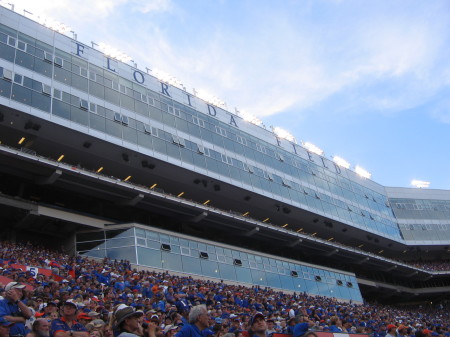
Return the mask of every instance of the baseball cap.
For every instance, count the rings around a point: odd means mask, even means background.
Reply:
[[[167,325],[167,327],[166,325],[163,332],[166,334],[168,331],[178,329],[178,326],[171,325]]]
[[[393,324],[388,324],[390,325],[387,325],[386,329],[389,331],[390,330],[394,328],[397,328],[397,326]]]
[[[257,318],[261,318],[265,319],[265,316],[260,312],[257,313],[253,316],[252,317],[250,320],[249,324],[251,325],[249,326],[252,326]]]
[[[25,285],[22,284],[18,282],[11,282],[7,284],[5,288],[5,291],[8,291],[12,289],[21,289],[25,288]]]
[[[77,304],[72,300],[68,300],[62,305],[66,306],[64,305],[70,305],[76,308],[78,308]]]
[[[85,313],[81,313],[77,316],[77,320],[83,319],[88,320],[92,320],[92,317],[91,317]]]

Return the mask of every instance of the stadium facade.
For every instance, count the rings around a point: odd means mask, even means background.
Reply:
[[[204,100],[191,93],[160,80],[145,71],[107,56],[96,48],[54,31],[8,9],[0,6],[0,120],[1,196],[3,237],[16,240],[37,238],[53,243],[58,242],[78,253],[96,257],[127,259],[136,265],[294,291],[301,291],[360,302],[363,297],[398,296],[409,299],[445,298],[450,292],[449,272],[432,272],[400,261],[429,261],[450,259],[450,191],[385,187],[306,149],[293,141],[281,138],[273,131],[246,121],[239,116]]]

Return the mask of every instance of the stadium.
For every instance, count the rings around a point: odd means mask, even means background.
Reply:
[[[139,69],[105,54],[91,45],[59,33],[7,8],[0,7],[0,200],[2,229],[0,239],[15,242],[33,241],[77,256],[126,260],[136,267],[232,284],[265,287],[290,293],[303,293],[357,303],[374,300],[383,303],[446,303],[450,298],[450,192],[443,190],[385,187],[352,170],[264,127],[245,120],[240,116]]]

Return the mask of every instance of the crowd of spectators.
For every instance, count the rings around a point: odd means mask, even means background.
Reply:
[[[406,262],[406,263],[418,268],[420,268],[429,271],[442,271],[447,272],[445,271],[450,271],[450,261],[408,261],[410,262]]]
[[[132,310],[147,329],[152,328],[152,337],[186,337],[180,329],[189,324],[189,313],[194,306],[205,305],[208,319],[205,323],[208,327],[202,332],[202,336],[213,335],[221,337],[231,332],[235,337],[245,336],[248,329],[262,317],[267,325],[266,334],[279,333],[292,333],[297,337],[308,331],[319,331],[363,333],[376,337],[385,337],[393,324],[399,336],[412,336],[420,330],[431,336],[450,336],[450,307],[448,303],[402,308],[367,303],[363,304],[341,302],[334,298],[314,296],[303,293],[291,294],[257,286],[250,287],[197,279],[187,276],[178,276],[163,272],[133,269],[129,262],[105,259],[99,261],[80,256],[72,256],[33,245],[29,243],[23,244],[0,242],[0,275],[8,278],[15,283],[0,284],[0,327],[13,323],[9,336],[23,336],[29,332],[29,337],[88,337],[113,337],[118,315],[125,322]],[[49,269],[53,272],[49,275],[14,268],[15,264]],[[74,319],[83,329],[62,333],[64,324]],[[19,318],[13,315],[5,309],[5,303],[18,310]],[[23,323],[25,332],[14,332]],[[32,286],[27,291],[25,285]]]

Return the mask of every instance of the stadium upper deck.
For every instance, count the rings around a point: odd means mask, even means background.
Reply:
[[[92,47],[53,31],[0,6],[0,142],[10,148],[2,148],[2,193],[62,208],[105,220],[95,221],[91,227],[102,228],[106,223],[133,222],[154,224],[145,213],[149,211],[175,224],[170,229],[216,241],[220,241],[281,256],[288,256],[354,271],[370,257],[359,249],[376,255],[375,261],[384,257],[407,259],[444,259],[449,257],[450,233],[450,191],[386,188],[294,143],[278,137],[273,132],[245,121],[236,115],[204,101],[192,94],[163,82],[143,71],[108,57]],[[178,198],[156,198],[153,191],[156,186]],[[202,210],[203,204],[230,212],[216,216],[210,209]],[[82,173],[73,166],[104,174],[114,179]],[[245,232],[241,239],[233,238],[229,230]],[[3,198],[4,207],[19,206],[8,198]],[[345,247],[359,247],[351,263],[346,261],[354,249]],[[281,243],[277,248],[267,244],[275,241]],[[63,167],[61,161],[72,164],[71,168]],[[412,277],[418,272],[413,270],[406,273]],[[215,233],[205,231],[206,223]],[[74,221],[70,216],[65,215],[65,221]],[[126,181],[142,187],[130,187]],[[69,227],[68,233],[75,231],[77,227]],[[56,160],[52,162],[34,154]],[[21,148],[22,152],[14,151],[12,147]],[[389,263],[380,268],[390,269]]]

